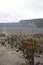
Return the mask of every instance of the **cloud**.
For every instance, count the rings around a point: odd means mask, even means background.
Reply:
[[[30,7],[33,11],[38,12],[42,12],[43,10],[43,0],[33,0],[31,4],[30,2]]]
[[[39,18],[43,18],[43,0],[0,0],[0,22],[17,22],[22,19],[28,19]]]

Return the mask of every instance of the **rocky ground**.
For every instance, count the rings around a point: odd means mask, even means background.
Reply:
[[[7,48],[0,45],[0,65],[26,65],[25,61],[26,61],[23,56],[21,51],[17,52],[16,53],[16,49],[12,50]],[[43,58],[42,56],[40,57],[34,57],[34,60],[35,64],[38,62],[42,63],[42,65],[43,65]]]
[[[9,50],[6,48],[2,46],[0,46],[0,65],[25,65],[25,61],[22,55],[22,52],[21,51],[17,52],[15,51],[17,50],[12,51],[11,49]]]

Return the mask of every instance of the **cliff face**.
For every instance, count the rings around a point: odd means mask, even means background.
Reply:
[[[34,19],[30,20],[21,20],[20,22],[22,26],[27,27],[38,27],[43,28],[43,19]]]
[[[20,22],[18,23],[0,23],[0,27],[34,27],[35,28],[36,27],[43,28],[43,19],[33,19],[31,20],[20,20]]]

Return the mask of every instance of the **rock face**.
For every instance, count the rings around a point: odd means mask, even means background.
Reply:
[[[32,19],[30,20],[21,20],[21,22],[20,20],[21,26],[26,27],[36,27],[43,28],[43,19]]]
[[[30,19],[26,20],[20,20],[20,22],[18,23],[0,23],[0,27],[38,27],[43,28],[43,18],[41,19],[34,19],[28,20]]]

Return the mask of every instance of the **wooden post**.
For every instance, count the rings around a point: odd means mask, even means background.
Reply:
[[[32,39],[28,39],[28,44],[27,45],[29,46],[27,46],[29,50],[30,56],[29,64],[32,65],[34,65],[34,48]]]

